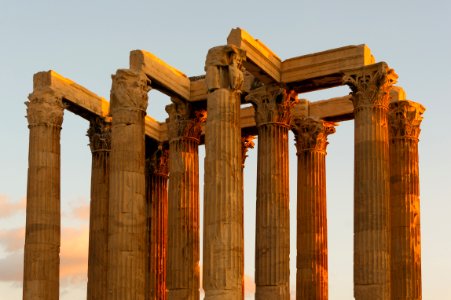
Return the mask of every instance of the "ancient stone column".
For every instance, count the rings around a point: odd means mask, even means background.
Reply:
[[[296,142],[298,162],[297,187],[297,262],[296,285],[296,298],[300,300],[305,299],[319,299],[324,300],[328,299],[328,262],[327,229],[326,190],[326,156],[327,136],[335,131],[334,124],[311,118],[295,117],[293,121],[293,130]]]
[[[391,267],[392,299],[413,299],[417,300],[422,298],[421,269],[420,209],[419,179],[418,144],[422,115],[425,109],[422,105],[411,101],[403,101],[390,103],[389,120],[390,152],[390,193],[391,235]]]
[[[23,300],[43,299],[50,300],[59,299],[60,229],[60,136],[64,108],[61,97],[51,90],[36,91],[31,94],[27,103],[27,117],[30,131],[29,140],[29,151],[26,220],[26,230],[24,252]]]
[[[169,152],[165,146],[159,145],[158,149],[152,154],[147,163],[147,187],[148,227],[149,267],[148,271],[150,300],[157,299],[162,300],[166,299],[166,272],[167,250],[168,216],[168,166]]]
[[[206,151],[205,164],[204,218],[203,259],[203,287],[205,291],[205,299],[209,300],[230,299],[243,299],[243,271],[244,251],[242,210],[243,204],[242,183],[243,185],[242,171],[240,115],[240,95],[243,82],[242,61],[245,57],[245,52],[233,46],[219,46],[209,50],[206,60],[206,80],[208,92],[207,104],[208,118],[206,123],[205,144]]]
[[[168,299],[199,299],[200,280],[199,251],[199,169],[198,148],[202,131],[201,125],[206,119],[206,111],[194,111],[189,103],[184,102],[176,98],[172,98],[172,104],[165,107],[170,117],[167,119],[168,127],[169,151],[169,172],[170,176],[169,185],[168,239],[167,286],[167,293]]]
[[[109,159],[111,147],[111,125],[110,121],[106,121],[99,117],[91,119],[88,134],[90,142],[90,148],[92,153],[91,186],[90,221],[89,243],[88,270],[87,300],[103,299],[107,299],[107,274],[108,252],[108,222],[109,200],[109,181],[110,163]]]
[[[251,102],[255,109],[255,117],[258,134],[257,189],[256,220],[256,234],[255,265],[256,299],[290,299],[289,276],[290,237],[289,214],[289,189],[288,132],[290,128],[291,114],[291,108],[296,101],[284,89],[276,85],[268,85],[252,90],[246,98],[246,101]]]
[[[108,287],[108,299],[113,300],[145,299],[145,282],[146,260],[146,223],[145,172],[144,119],[146,112],[149,87],[149,82],[144,74],[128,70],[118,70],[116,74],[112,76],[111,103],[110,110],[112,118],[112,130],[110,160],[110,191],[109,214],[108,263],[107,281]]]
[[[397,75],[384,62],[349,71],[344,74],[343,82],[351,87],[354,108],[355,126],[354,220],[354,299],[390,299],[390,237],[389,152],[387,115],[389,102],[389,91],[392,84],[396,81]]]

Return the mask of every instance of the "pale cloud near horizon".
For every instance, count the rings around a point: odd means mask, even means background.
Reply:
[[[61,286],[81,284],[86,284],[87,276],[87,262],[89,235],[89,205],[81,205],[74,207],[70,207],[70,210],[63,212],[63,217],[69,220],[85,221],[79,227],[69,226],[63,226],[61,230],[61,250],[60,255],[61,261],[60,270]],[[17,214],[21,214],[23,227],[7,228],[9,229],[0,228],[0,249],[4,251],[4,256],[0,260],[0,281],[21,283],[23,275],[23,249],[25,237],[25,212],[26,202],[24,197],[20,202],[14,202],[4,195],[0,195],[0,219],[7,219]]]
[[[3,218],[8,218],[16,214],[20,213],[24,213],[26,208],[26,200],[24,196],[19,202],[17,202],[11,201],[11,199],[5,195],[0,195],[0,219]]]
[[[70,289],[70,286],[86,286],[87,280],[88,247],[89,243],[89,204],[75,206],[71,205],[69,209],[63,212],[63,217],[69,221],[82,221],[81,225],[77,227],[71,226],[63,226],[61,233],[60,273],[61,289]],[[0,249],[3,249],[6,255],[0,259],[0,281],[17,283],[20,289],[23,275],[23,248],[25,236],[25,227],[17,227],[8,229],[0,229]],[[25,226],[25,197],[19,202],[11,202],[7,196],[0,195],[0,206],[2,210],[0,214],[0,218],[6,219],[19,213],[23,213],[23,225]],[[245,296],[252,297],[255,293],[255,283],[252,276],[245,274],[244,279],[244,288]]]

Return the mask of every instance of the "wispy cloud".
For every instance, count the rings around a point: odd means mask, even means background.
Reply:
[[[63,214],[63,218],[77,221],[75,226],[63,226],[61,233],[61,251],[60,256],[61,260],[60,269],[61,285],[86,284],[87,276],[87,270],[89,231],[88,227],[89,221],[89,205],[80,205],[71,209]],[[0,229],[0,250],[3,250],[4,255],[0,260],[0,281],[21,282],[23,274],[23,251],[25,236],[25,227],[16,228]],[[16,203],[9,200],[7,196],[0,195],[0,218],[8,218],[20,212],[25,212],[25,199]]]
[[[4,230],[0,230],[0,246],[7,252],[15,252],[23,249],[24,243],[25,229],[23,228],[13,228],[15,229]]]
[[[256,287],[255,282],[253,277],[246,274],[244,276],[244,289],[245,295],[251,295],[255,294],[255,291]]]
[[[26,206],[26,202],[25,198],[23,198],[18,202],[10,201],[12,200],[8,197],[4,195],[0,195],[0,218],[7,218],[21,212],[24,213],[25,211]]]

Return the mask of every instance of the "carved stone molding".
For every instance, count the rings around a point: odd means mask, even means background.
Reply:
[[[241,137],[242,151],[242,165],[243,169],[245,165],[245,161],[248,156],[247,153],[249,149],[253,149],[255,145],[256,144],[252,141],[255,139],[255,136],[251,135],[246,135],[248,136]]]
[[[166,106],[166,110],[170,117],[167,119],[168,129],[168,134],[169,140],[171,140],[183,138],[194,139],[199,142],[202,131],[202,124],[206,123],[207,114],[207,110],[194,110],[191,104],[185,101],[181,100],[177,98],[171,98],[172,104]]]
[[[304,151],[314,151],[325,152],[328,143],[327,140],[327,136],[330,134],[335,133],[335,123],[314,119],[310,117],[304,118],[297,118],[293,120],[292,125],[292,130],[295,136],[297,152],[298,154]]]
[[[425,110],[425,109],[421,104],[411,101],[406,100],[390,103],[390,108],[388,117],[389,119],[389,129],[390,139],[395,139],[399,138],[408,139],[413,139],[418,140],[420,132],[420,126],[423,118],[422,116]]]
[[[90,143],[89,145],[92,152],[97,152],[104,151],[109,152],[111,149],[111,122],[105,120],[99,117],[94,117],[90,122],[90,126],[87,132],[87,136],[89,137]]]
[[[27,109],[27,119],[30,127],[36,126],[40,125],[49,126],[61,127],[63,121],[63,117],[64,111],[65,106],[62,101],[62,96],[57,94],[54,90],[40,90],[36,91],[29,95],[29,101],[25,102]]]
[[[147,161],[147,165],[149,172],[149,173],[160,176],[167,177],[169,173],[169,151],[165,145],[161,144],[160,144],[157,149]]]
[[[291,111],[295,104],[299,101],[295,92],[293,91],[289,91],[279,85],[274,84],[272,85],[267,85],[261,86],[249,92],[245,99],[248,102],[252,103],[255,109],[255,117],[257,126],[261,126],[270,123],[277,123],[282,125],[289,126],[291,119]]]
[[[126,69],[118,69],[115,75],[112,75],[111,101],[111,105],[110,107],[111,111],[124,109],[146,111],[148,100],[148,93],[150,90],[150,81],[145,74]]]
[[[241,91],[244,80],[244,68],[242,63],[246,58],[245,51],[233,45],[229,45],[225,46],[220,46],[212,48],[208,51],[205,66],[207,90],[212,93],[214,90],[223,88],[235,91],[240,93]]]
[[[343,83],[349,86],[351,90],[352,99],[355,110],[366,107],[380,107],[388,110],[390,95],[391,86],[396,83],[398,77],[394,70],[389,68],[387,64],[383,62],[369,66],[344,72]]]

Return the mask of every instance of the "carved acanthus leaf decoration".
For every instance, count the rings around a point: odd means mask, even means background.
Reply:
[[[390,139],[402,138],[407,139],[413,139],[417,140],[419,138],[420,130],[420,126],[423,118],[422,116],[425,110],[425,109],[421,104],[406,100],[390,103],[390,108],[388,117],[389,119],[389,127]]]
[[[379,107],[388,109],[391,86],[396,83],[398,77],[394,70],[389,68],[387,64],[382,62],[377,64],[346,72],[343,77],[343,83],[349,86],[351,90],[352,99],[355,109],[357,110],[364,107]]]
[[[58,94],[55,91],[48,89],[44,90],[35,91],[29,95],[29,101],[25,102],[27,109],[27,119],[30,127],[39,125],[61,127],[63,121],[63,117],[65,106],[62,101],[62,96]]]
[[[111,100],[111,105],[110,107],[111,111],[124,109],[146,111],[148,102],[148,93],[150,90],[150,81],[144,73],[134,71],[126,69],[119,69],[112,77]]]
[[[256,137],[252,135],[246,135],[248,136],[241,137],[242,153],[242,165],[243,169],[245,165],[245,160],[248,156],[247,153],[249,149],[253,149],[255,145],[255,144],[253,141]]]
[[[159,144],[158,148],[152,155],[148,160],[148,162],[149,174],[150,174],[167,177],[169,173],[169,151],[163,144]]]
[[[202,131],[202,124],[206,122],[207,114],[206,110],[200,110],[194,111],[190,103],[181,100],[177,98],[171,98],[173,103],[165,107],[169,117],[167,120],[168,128],[168,134],[169,140],[184,138],[194,139],[199,141]]]
[[[102,151],[109,152],[111,149],[111,122],[105,120],[99,117],[94,117],[90,122],[90,126],[87,132],[90,142],[89,146],[92,152],[98,152]]]
[[[304,151],[316,151],[325,152],[328,143],[327,140],[327,136],[335,132],[335,128],[336,124],[332,122],[328,122],[316,119],[309,117],[303,118],[295,118],[292,123],[292,129],[294,133],[296,144],[297,152],[298,154]]]
[[[255,109],[255,118],[257,126],[261,126],[270,123],[276,123],[287,126],[291,123],[291,110],[298,101],[297,94],[293,91],[289,91],[278,85],[274,84],[272,85],[264,85],[250,91],[245,100],[253,105]]]
[[[244,72],[243,62],[246,58],[245,51],[233,45],[228,45],[226,46],[220,46],[212,48],[208,51],[205,66],[207,90],[212,93],[214,90],[223,88],[232,90],[240,94],[244,80],[243,72]]]

